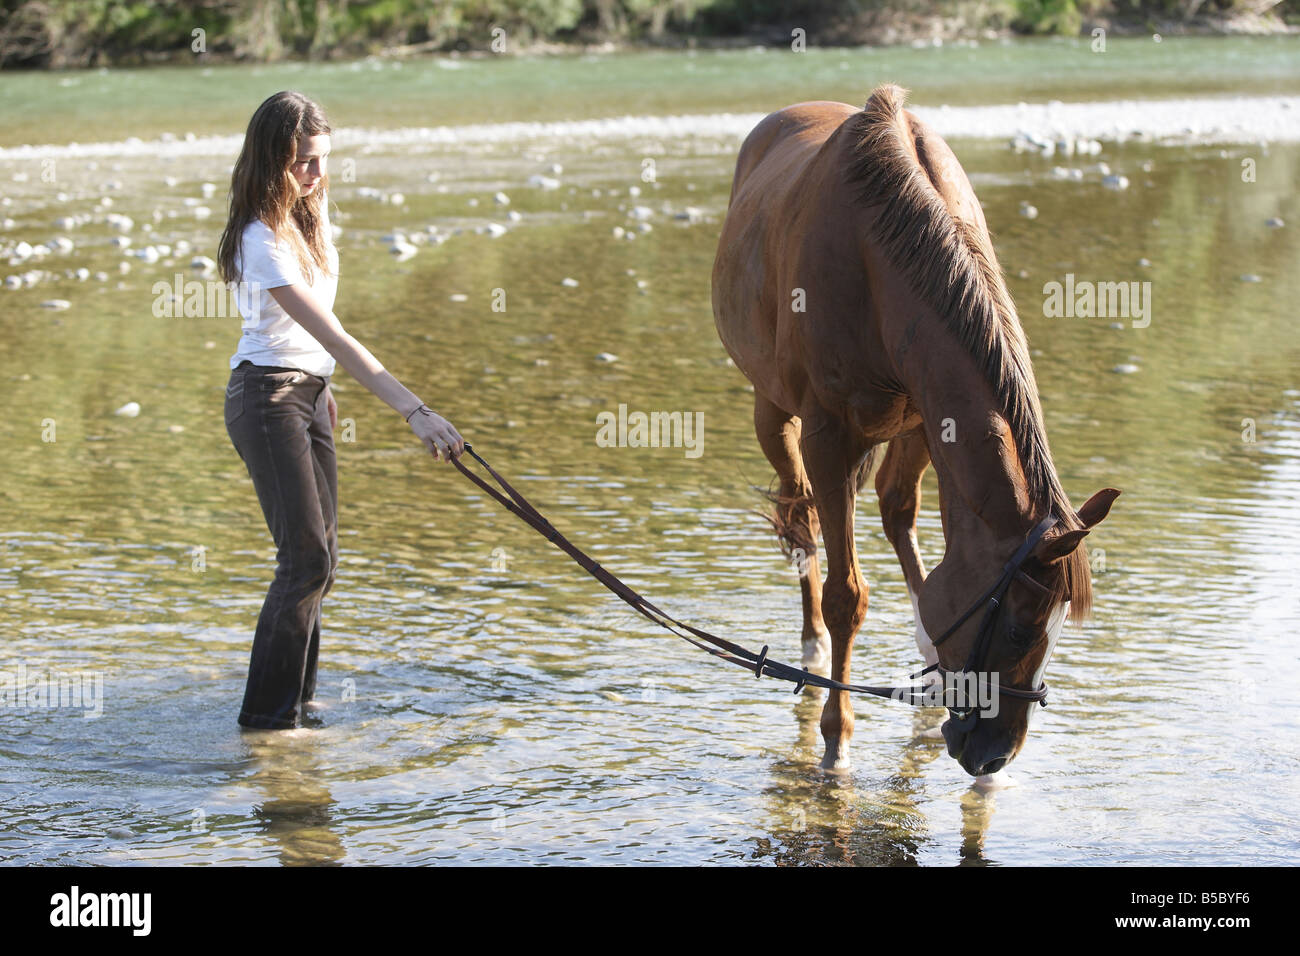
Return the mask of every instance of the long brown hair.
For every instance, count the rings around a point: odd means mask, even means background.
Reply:
[[[328,272],[328,247],[333,237],[323,235],[329,177],[323,175],[317,189],[307,196],[299,198],[297,184],[290,170],[297,157],[298,138],[332,133],[322,108],[298,92],[281,91],[264,100],[250,120],[240,154],[233,169],[229,198],[229,216],[218,247],[218,264],[222,280],[235,283],[241,279],[236,263],[244,230],[253,221],[262,220],[280,240],[286,240],[295,249],[304,277],[312,277],[315,267]]]

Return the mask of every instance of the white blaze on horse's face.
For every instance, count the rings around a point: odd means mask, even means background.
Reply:
[[[1042,684],[1046,669],[1054,649],[1061,633],[1069,610],[1070,602],[1065,600],[1054,609],[1046,625],[1047,645],[1044,655],[1030,682],[1030,689],[1036,689]]]
[[[919,597],[908,587],[908,593],[914,610],[915,632],[915,642],[927,666],[936,664],[938,660],[938,652],[925,629],[919,610]]]

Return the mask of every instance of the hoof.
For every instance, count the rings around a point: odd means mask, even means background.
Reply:
[[[835,772],[846,772],[852,768],[847,743],[842,744],[836,741],[827,743],[826,749],[820,764],[822,769]]]

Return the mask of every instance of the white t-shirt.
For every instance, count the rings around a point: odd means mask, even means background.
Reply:
[[[236,351],[229,361],[232,370],[245,359],[257,365],[292,367],[320,376],[330,376],[335,368],[335,360],[306,329],[285,312],[270,293],[270,289],[295,284],[306,286],[324,309],[332,310],[337,292],[339,260],[327,214],[322,222],[327,244],[329,275],[324,275],[316,268],[313,283],[305,280],[295,254],[286,241],[277,242],[270,228],[259,220],[254,220],[243,231],[241,254],[235,259],[242,281],[237,285],[236,300],[242,318],[242,334]]]

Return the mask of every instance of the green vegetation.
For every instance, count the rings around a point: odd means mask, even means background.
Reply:
[[[860,44],[891,42],[917,37],[977,35],[985,31],[1072,34],[1092,25],[1133,29],[1223,28],[1228,24],[1265,29],[1300,19],[1300,0],[305,0],[303,0],[0,0],[0,68],[65,67],[144,62],[196,55],[257,60],[352,57],[388,50],[464,50],[515,49],[540,42],[665,42],[745,40],[749,42],[786,42],[795,27],[805,28],[808,42]]]

